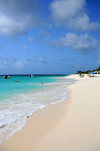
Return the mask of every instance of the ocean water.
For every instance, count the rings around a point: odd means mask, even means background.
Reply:
[[[68,85],[69,85],[75,82],[74,80],[64,78],[64,76],[35,76],[31,78],[28,76],[11,76],[10,79],[3,79],[2,75],[1,77],[0,75],[0,143],[1,143],[5,140],[6,140],[16,132],[21,129],[25,125],[27,117],[28,117],[32,114],[48,105],[53,104],[54,104],[65,99],[68,95],[67,89]]]

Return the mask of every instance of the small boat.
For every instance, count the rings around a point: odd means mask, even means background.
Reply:
[[[2,78],[4,79],[9,79],[10,77],[11,76],[7,76],[7,75]]]
[[[29,75],[30,78],[34,77],[34,75]]]

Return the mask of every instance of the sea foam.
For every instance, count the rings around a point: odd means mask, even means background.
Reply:
[[[37,111],[42,109],[47,106],[51,104],[54,104],[59,102],[62,101],[68,97],[68,93],[67,89],[68,85],[72,84],[75,81],[73,80],[65,79],[63,78],[62,80],[58,80],[57,82],[48,83],[44,84],[44,88],[40,89],[36,91],[29,91],[22,94],[17,94],[11,98],[10,99],[9,101],[9,97],[6,101],[0,102],[0,143],[1,143],[5,140],[6,140],[15,133],[23,128],[26,122],[27,117],[28,117]]]

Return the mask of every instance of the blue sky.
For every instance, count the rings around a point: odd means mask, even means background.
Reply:
[[[78,70],[86,70],[93,69],[97,68],[100,64],[100,14],[99,12],[100,8],[100,4],[99,0],[37,0],[0,0],[0,74],[32,74],[30,73],[39,74],[67,74],[76,72]]]

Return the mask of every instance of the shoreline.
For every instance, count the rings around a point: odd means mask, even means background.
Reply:
[[[0,147],[0,151],[50,151],[48,150],[57,151],[55,150],[62,151],[67,151],[65,150],[74,151],[75,149],[78,151],[95,151],[93,150],[99,151],[100,149],[99,145],[100,141],[100,135],[99,128],[100,124],[99,119],[100,121],[99,112],[100,114],[99,107],[100,104],[98,100],[100,99],[99,90],[100,87],[98,83],[98,80],[100,80],[100,76],[98,77],[89,78],[89,77],[80,78],[76,75],[72,75],[66,78],[73,78],[78,80],[80,81],[76,82],[68,87],[68,91],[70,92],[68,97],[67,100],[58,103],[53,105],[50,105],[41,110],[37,112],[28,119],[26,124],[24,128],[6,141],[1,144]],[[93,91],[95,93],[90,93]],[[16,147],[19,146],[19,148]]]
[[[48,131],[50,131],[55,128],[55,126],[59,123],[60,119],[58,118],[56,118],[58,115],[55,114],[60,114],[59,118],[60,117],[62,119],[64,115],[65,110],[62,111],[64,112],[58,112],[61,108],[66,108],[66,105],[64,105],[69,103],[68,99],[63,101],[61,101],[55,104],[51,104],[47,106],[42,109],[37,111],[33,114],[27,118],[25,126],[20,130],[18,131],[12,136],[11,137],[0,144],[0,151],[20,151],[18,150],[25,151],[32,151],[36,149],[38,145],[38,141],[39,143],[41,139],[47,135]],[[51,121],[53,122],[54,122],[52,126],[51,127],[51,122],[49,123],[50,122],[49,121],[52,116],[54,117],[55,116],[56,120]],[[30,139],[30,135],[32,134],[33,138]],[[20,146],[20,149],[15,148],[18,146]],[[49,120],[47,116],[47,114],[49,116]],[[46,126],[45,129],[42,127]],[[46,124],[45,122],[42,122],[46,120]],[[31,145],[33,147],[30,147],[30,143]],[[24,143],[27,142],[27,145]],[[33,130],[33,134],[31,133]],[[49,124],[50,124],[50,126],[49,128]],[[70,97],[69,95],[68,98]],[[40,126],[41,124],[41,128]],[[57,110],[57,113],[56,111]]]
[[[19,131],[26,125],[27,117],[31,117],[29,116],[34,115],[34,113],[38,111],[43,109],[48,106],[51,105],[61,102],[66,98],[68,97],[68,95],[66,91],[67,84],[62,83],[65,82],[63,80],[65,79],[66,82],[66,78],[64,77],[60,77],[58,78],[60,79],[53,83],[52,90],[50,86],[48,88],[44,87],[45,88],[40,91],[41,92],[35,91],[37,92],[36,97],[34,92],[34,95],[31,91],[31,93],[28,93],[28,97],[25,93],[26,97],[23,99],[27,99],[28,100],[27,104],[29,101],[30,105],[32,103],[30,98],[33,98],[33,104],[30,106],[34,107],[32,108],[28,106],[28,110],[29,108],[27,115],[26,113],[24,114],[23,112],[23,115],[25,115],[23,119],[21,118],[18,120],[9,125],[9,122],[7,126],[7,124],[3,125],[3,128],[1,129],[0,136],[0,144],[1,144],[5,141],[7,140],[14,135]],[[35,108],[34,105],[34,98],[38,100],[38,97],[41,103],[39,105],[37,101],[35,104]],[[70,80],[68,80],[68,86],[69,85],[70,85],[69,83],[74,83]],[[20,112],[22,110],[18,110],[20,114]],[[15,116],[14,114],[15,118],[17,118],[16,114]],[[26,105],[25,107],[25,108],[27,112]],[[22,107],[22,108],[24,107],[24,103]],[[62,86],[64,86],[65,85],[64,89]],[[43,101],[44,100],[43,104],[41,101]],[[11,120],[13,117],[12,115]],[[57,85],[58,83],[58,87]],[[55,97],[56,95],[56,99]],[[50,101],[49,99],[50,97]],[[61,81],[62,79],[62,82]],[[28,99],[29,97],[29,100]],[[3,120],[2,121],[3,123]]]
[[[27,118],[23,120],[26,121],[23,123],[25,123],[22,127],[21,125],[21,130],[20,128],[16,131],[10,136],[2,142],[1,141],[0,146],[1,148],[2,144],[6,144],[4,143],[9,142],[10,138],[12,141],[12,137],[16,136],[16,134],[21,132],[24,128],[25,126],[26,128],[27,124],[31,117],[34,118],[35,118],[35,114],[38,115],[36,114],[41,114],[43,110],[45,110],[43,111],[50,109],[48,108],[52,108],[52,106],[57,106],[55,105],[60,104],[60,106],[61,108],[61,104],[64,102],[68,101],[69,96],[70,98],[70,94],[69,90],[70,92],[69,88],[70,86],[76,83],[76,81],[72,82],[72,83],[67,85],[66,87],[67,95],[64,99],[63,97],[62,100],[57,101],[53,103],[51,103],[38,110],[26,117]],[[70,76],[71,75],[62,78],[67,79],[65,78],[70,79],[71,79]],[[73,81],[73,78],[72,79]]]

